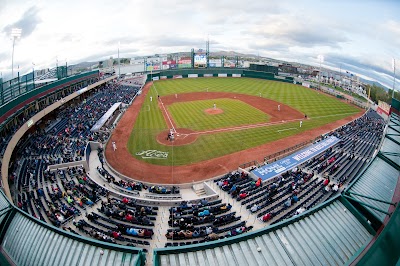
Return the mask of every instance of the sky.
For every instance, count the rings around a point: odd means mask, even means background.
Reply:
[[[111,56],[116,57],[119,43],[121,57],[127,57],[187,51],[200,48],[205,49],[205,40],[209,38],[211,51],[234,51],[242,53],[249,53],[277,59],[319,66],[318,55],[324,55],[323,67],[350,72],[371,80],[375,80],[390,88],[393,86],[393,68],[392,59],[396,58],[397,74],[396,89],[400,91],[400,0],[337,0],[333,1],[309,0],[255,0],[249,1],[229,0],[181,1],[173,0],[166,1],[138,0],[70,0],[66,1],[44,0],[0,0],[0,71],[5,79],[10,76],[13,41],[10,35],[11,29],[16,27],[22,29],[22,37],[15,42],[14,69],[20,69],[20,73],[25,73],[34,67],[38,69],[56,66],[57,60],[59,64],[73,64],[84,61],[97,61]]]

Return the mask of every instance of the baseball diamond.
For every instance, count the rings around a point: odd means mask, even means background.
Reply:
[[[234,169],[240,164],[254,160],[262,161],[264,157],[289,146],[312,139],[354,119],[364,113],[361,109],[332,97],[301,86],[280,82],[243,78],[239,79],[229,78],[205,78],[201,79],[185,79],[162,81],[146,84],[141,95],[126,112],[116,128],[110,140],[118,144],[119,149],[112,153],[108,144],[105,152],[107,160],[114,169],[127,176],[143,181],[163,183],[186,183],[189,175],[192,182],[207,179]],[[138,156],[139,152],[155,150],[169,155],[162,160],[158,158]],[[223,112],[211,115],[205,111],[213,108],[214,104]],[[173,141],[167,137],[171,130],[175,132]],[[299,121],[303,121],[300,128]]]

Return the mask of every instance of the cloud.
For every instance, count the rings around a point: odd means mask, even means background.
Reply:
[[[147,45],[154,46],[156,50],[158,46],[159,47],[190,47],[194,48],[199,47],[204,47],[205,49],[206,38],[196,37],[175,36],[171,36],[167,35],[169,36],[162,36],[154,38],[148,39],[146,42]],[[218,44],[218,42],[212,39],[211,44]]]
[[[268,15],[262,20],[258,22],[256,26],[249,29],[242,30],[242,34],[249,34],[254,37],[263,38],[274,43],[280,43],[285,46],[296,46],[310,48],[310,47],[325,46],[333,48],[340,48],[342,43],[348,42],[349,40],[344,33],[328,24],[330,23],[325,23],[324,27],[320,27],[321,22],[305,16],[291,15],[289,14],[284,16],[280,14],[279,15],[271,14],[273,15]]]
[[[122,45],[124,45],[133,43],[137,42],[141,40],[141,38],[137,36],[122,36],[114,38],[108,40],[103,43],[108,46],[109,45],[117,46],[120,41],[121,46]]]
[[[36,27],[40,24],[42,20],[39,16],[39,10],[37,7],[33,6],[26,11],[24,13],[21,18],[17,21],[4,27],[3,32],[7,34],[9,34],[13,28],[18,28],[22,29],[22,38],[25,38],[31,35],[34,31]]]
[[[329,54],[325,56],[326,61],[334,64],[339,67],[341,63],[347,66],[354,67],[355,67],[359,69],[363,69],[369,71],[373,71],[378,73],[382,73],[390,76],[393,75],[393,72],[376,64],[376,62],[368,62],[368,59],[364,58],[360,58],[348,56],[345,57],[341,55],[335,54]],[[400,77],[397,73],[396,77]]]

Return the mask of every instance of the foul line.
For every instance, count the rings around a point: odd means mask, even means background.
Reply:
[[[212,130],[203,131],[190,133],[186,135],[199,134],[206,134],[218,132],[231,131],[236,131],[245,129],[249,129],[263,127],[271,125],[283,124],[289,122],[299,121],[303,119],[293,119],[291,120],[287,120],[274,122],[270,122],[258,124],[247,125],[235,127],[225,128],[218,129]]]
[[[157,95],[158,100],[161,104],[162,108],[163,108],[166,115],[171,125],[173,132],[176,133],[176,130],[168,113],[166,110],[166,109],[161,99],[161,98],[158,97],[159,95],[159,94],[154,83],[153,84],[154,88],[157,94]]]
[[[294,130],[292,129],[297,130],[299,129],[296,128],[290,128],[286,129],[278,130],[276,131],[279,132],[290,130]]]
[[[301,119],[294,119],[281,121],[273,122],[269,122],[257,124],[247,125],[234,127],[217,129],[213,130],[202,131],[184,134],[181,134],[184,138],[190,135],[195,135],[208,134],[221,132],[230,131],[237,131],[246,129],[250,129],[268,126],[272,125],[285,124],[285,123],[299,121],[306,120],[308,119],[299,118]],[[353,112],[345,113],[335,114],[323,116],[308,118],[309,119],[317,119],[327,117],[336,116],[341,115],[354,114]],[[288,128],[290,129],[286,129],[278,130],[277,132],[294,129],[299,130],[296,128]]]

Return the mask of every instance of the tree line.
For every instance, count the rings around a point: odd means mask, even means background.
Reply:
[[[369,85],[366,85],[366,89],[367,95],[369,90],[370,90],[370,99],[376,103],[377,105],[379,100],[383,101],[389,104],[391,104],[393,90],[392,89],[386,90],[382,87],[375,85],[376,84],[371,85],[367,84]],[[398,91],[395,91],[394,98],[399,99],[400,95]]]

